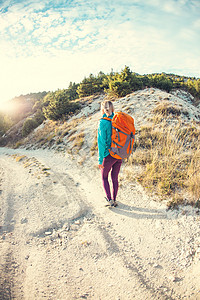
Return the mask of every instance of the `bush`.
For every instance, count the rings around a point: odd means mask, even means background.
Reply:
[[[164,90],[168,92],[170,92],[173,87],[173,83],[172,79],[167,77],[166,74],[157,74],[153,75],[150,75],[149,77],[150,81],[150,85],[153,87],[155,87],[159,89]]]
[[[66,118],[66,116],[73,113],[79,108],[79,104],[75,102],[70,101],[69,96],[69,94],[67,90],[59,90],[55,92],[51,92],[46,95],[43,102],[47,103],[47,106],[43,108],[43,112],[45,117],[48,119],[55,121],[61,119]]]
[[[13,125],[11,120],[10,117],[2,113],[0,113],[0,136],[4,136],[2,135]]]
[[[143,87],[143,83],[141,79],[138,75],[137,77],[134,73],[131,72],[129,67],[125,66],[125,68],[120,72],[122,73],[117,73],[113,75],[108,76],[108,87],[105,91],[110,95],[112,96],[123,97],[132,92],[140,89]]]
[[[39,126],[45,119],[44,115],[41,109],[38,109],[36,112],[35,116],[34,114],[34,119],[38,124]]]
[[[27,118],[24,123],[22,129],[22,136],[25,137],[33,130],[37,127],[38,127],[38,122],[37,124],[36,120],[29,118]]]
[[[97,77],[92,74],[90,74],[89,78],[84,78],[82,82],[80,84],[77,89],[77,94],[78,92],[79,98],[80,98],[96,94],[97,93],[103,92],[103,80],[104,80],[106,76],[102,73],[100,72],[98,76]]]

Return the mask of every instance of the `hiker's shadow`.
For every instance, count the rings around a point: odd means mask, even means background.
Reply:
[[[123,215],[130,218],[143,219],[165,219],[167,218],[166,214],[164,210],[157,209],[153,209],[143,208],[139,207],[131,206],[118,202],[118,206],[114,208],[114,212],[120,215]]]

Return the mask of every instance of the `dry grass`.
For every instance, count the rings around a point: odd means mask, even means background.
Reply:
[[[15,162],[20,162],[24,160],[26,157],[25,155],[19,155],[15,154],[11,156],[17,161]]]
[[[200,132],[198,128],[193,126],[183,127],[179,124],[173,127],[167,126],[166,122],[161,122],[158,127],[155,125],[142,127],[137,134],[136,150],[133,156],[129,160],[129,165],[134,164],[143,165],[143,172],[138,177],[138,179],[144,187],[148,188],[150,191],[166,197],[170,197],[169,207],[175,206],[182,202],[187,198],[188,202],[194,203],[200,198],[200,155],[199,140]]]
[[[98,150],[97,136],[97,132],[96,134],[91,147],[90,150],[91,156],[95,155],[95,154]]]
[[[197,147],[197,145],[200,141],[200,129],[193,125],[182,126],[181,123],[177,131],[177,135],[178,139],[182,140],[185,147],[188,148],[186,147],[192,148],[192,149]]]
[[[22,146],[23,144],[23,140],[21,140],[17,142],[16,143],[13,148],[16,149]]]
[[[74,142],[73,146],[78,148],[79,151],[81,149],[83,144],[84,144],[84,140],[85,136],[84,132],[80,132],[82,133],[78,133]]]
[[[190,193],[193,195],[194,199],[200,199],[200,146],[199,148],[194,151],[193,150],[193,155],[187,170],[187,180],[186,185]]]
[[[82,147],[84,143],[85,137],[85,135],[83,131],[78,133],[74,132],[74,134],[69,137],[68,142],[68,143],[72,143],[71,144],[69,148],[77,153],[79,152],[79,151]]]
[[[35,176],[38,179],[42,178],[40,177],[43,176],[49,176],[50,174],[50,172],[49,172],[51,169],[47,167],[46,167],[39,162],[36,158],[32,157],[28,158],[28,157],[24,155],[14,154],[10,156],[14,159],[15,159],[15,161],[22,164],[25,169],[27,169],[31,176]]]
[[[63,122],[59,121],[49,121],[41,128],[36,131],[36,132],[26,138],[25,143],[29,143],[37,145],[40,147],[49,147],[49,148],[55,145],[57,146],[63,143],[65,143],[68,138],[73,135],[77,132],[77,127],[80,122],[82,122],[82,118],[80,119],[75,119]]]
[[[154,114],[158,114],[163,116],[164,117],[168,117],[170,115],[176,116],[180,116],[181,115],[181,111],[182,111],[180,107],[171,103],[170,102],[165,100],[165,101],[160,102],[154,109],[153,112]]]
[[[136,136],[137,138],[135,143],[135,147],[138,148],[151,149],[153,145],[158,143],[161,138],[162,140],[163,133],[161,129],[160,131],[160,128],[153,125],[148,125],[150,126],[142,126],[139,131],[136,131]]]

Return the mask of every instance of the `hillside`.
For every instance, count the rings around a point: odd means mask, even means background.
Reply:
[[[16,143],[22,136],[26,136],[33,129],[37,127],[42,123],[44,119],[57,120],[65,120],[79,108],[82,101],[85,97],[100,94],[105,94],[111,97],[119,98],[128,95],[134,91],[138,91],[147,88],[155,88],[170,92],[180,89],[187,95],[191,94],[193,96],[190,99],[195,106],[199,106],[200,102],[200,78],[181,76],[173,74],[160,73],[140,75],[131,71],[129,67],[125,65],[125,68],[119,72],[113,72],[113,69],[110,74],[105,74],[101,71],[96,75],[90,74],[89,77],[85,78],[79,83],[70,83],[67,89],[57,90],[53,92],[31,93],[27,95],[23,95],[16,97],[4,104],[4,107],[0,107],[0,141],[0,145],[6,145],[9,141],[12,143]],[[24,127],[22,133],[18,131],[18,122],[23,121]],[[1,138],[10,127],[11,129],[11,133],[6,134],[8,138]],[[13,131],[12,125],[16,125]]]
[[[135,118],[136,134],[135,150],[128,162],[124,162],[120,174],[120,185],[118,197],[118,207],[111,209],[105,207],[104,193],[98,168],[96,135],[100,114],[99,107],[106,95],[85,97],[82,101],[82,108],[77,114],[65,121],[45,121],[29,135],[16,144],[14,149],[5,147],[0,149],[0,204],[1,238],[0,249],[1,253],[0,264],[0,295],[2,299],[60,299],[64,300],[79,299],[139,299],[199,299],[200,239],[199,178],[199,153],[200,109],[193,105],[193,97],[184,91],[175,91],[171,94],[152,88],[135,92],[114,101],[116,111],[121,110],[130,113]]]
[[[38,108],[34,105],[38,102],[48,93],[44,91],[45,92],[32,93],[24,95],[21,95],[10,100],[5,103],[4,102],[4,106],[1,110],[11,118],[15,124],[30,115],[35,113],[37,109]]]
[[[194,168],[199,168],[198,160],[199,154],[199,149],[198,145],[200,129],[199,125],[200,119],[200,111],[199,107],[193,104],[194,98],[187,92],[179,90],[175,90],[170,94],[157,89],[149,88],[129,94],[125,97],[114,100],[115,107],[116,111],[121,110],[132,115],[135,119],[136,133],[135,151],[125,168],[126,177],[135,180],[136,176],[144,186],[148,185],[151,191],[155,184],[148,179],[148,174],[144,175],[147,164],[151,164],[156,153],[166,160],[176,161],[177,166],[173,168],[180,169],[180,173],[173,173],[169,166],[163,163],[165,170],[158,167],[159,171],[154,176],[160,178],[160,187],[155,191],[162,195],[175,197],[174,202],[183,201],[195,203],[199,196],[198,183],[191,182],[188,188],[188,170],[192,167],[188,164],[192,159],[192,155],[197,164]],[[15,147],[26,147],[26,149],[50,149],[61,152],[70,154],[83,164],[87,164],[89,162],[93,164],[97,161],[97,145],[96,136],[98,121],[100,118],[100,104],[106,96],[101,95],[88,97],[81,99],[82,107],[81,111],[67,121],[63,122],[46,120],[38,127],[26,138],[15,144]],[[188,193],[190,187],[197,192],[195,196]],[[165,177],[172,177],[165,181],[161,180],[166,170],[168,171]],[[166,154],[160,154],[159,149],[160,145],[166,152]],[[176,182],[176,178],[181,176],[181,185]],[[184,199],[181,200],[181,192],[185,194]],[[199,182],[199,177],[191,180]],[[173,154],[168,150],[173,148]],[[155,170],[151,170],[151,177]]]

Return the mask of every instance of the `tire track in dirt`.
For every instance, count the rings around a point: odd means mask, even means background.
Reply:
[[[30,169],[24,169],[21,163],[13,161],[9,161],[10,158],[0,159],[5,171],[3,181],[1,186],[3,190],[1,194],[3,204],[1,214],[2,224],[0,232],[2,236],[1,243],[3,247],[1,253],[5,252],[1,257],[1,267],[0,298],[4,300],[13,299],[16,293],[17,300],[23,298],[20,288],[21,285],[26,294],[25,299],[29,299],[30,293],[32,293],[32,299],[36,299],[45,297],[49,297],[49,288],[52,284],[51,278],[55,278],[54,270],[51,267],[51,260],[49,255],[45,248],[41,248],[38,242],[41,237],[46,237],[45,232],[51,230],[57,231],[66,223],[72,223],[76,220],[82,218],[87,215],[88,209],[84,204],[78,191],[77,190],[72,178],[68,178],[66,174],[51,174],[51,179],[45,178],[41,183],[31,183],[30,179],[31,175]],[[47,207],[51,206],[56,216],[56,210],[60,205],[60,200],[62,200],[62,195],[56,199],[56,192],[51,188],[52,182],[56,182],[63,188],[64,196],[68,195],[68,206],[64,205],[70,210],[70,204],[78,208],[71,213],[68,213],[66,218],[62,218],[62,214],[56,218],[55,222],[50,222],[50,226],[45,226],[45,219],[43,219]],[[26,214],[27,204],[34,212],[34,218],[41,219],[39,230],[26,230],[33,219],[30,212]],[[25,185],[20,187],[20,181],[15,174],[21,170],[27,179],[22,183]],[[32,248],[37,254],[35,259],[31,257],[33,260],[31,264],[28,263],[29,259],[27,245],[31,246],[30,252],[32,255]],[[51,291],[52,295],[52,299],[55,299],[54,291],[57,289],[55,288]],[[48,246],[51,251],[55,254],[50,245],[44,243],[43,246]],[[40,278],[44,285],[37,284],[38,278]],[[16,167],[17,171],[12,170]],[[30,270],[33,275],[30,276]],[[31,170],[35,170],[32,166]],[[46,274],[49,274],[46,279]],[[73,199],[73,203],[70,203]],[[33,282],[33,288],[31,287]],[[38,277],[35,276],[37,273]]]
[[[135,251],[133,245],[128,243],[125,239],[118,236],[116,232],[111,225],[106,226],[103,219],[99,216],[95,216],[95,222],[98,229],[102,234],[105,240],[108,244],[108,249],[107,249],[110,254],[115,253],[121,257],[124,265],[130,272],[130,276],[136,277],[138,281],[138,285],[143,289],[150,293],[151,299],[161,299],[170,300],[181,299],[176,295],[170,295],[163,291],[159,291],[157,287],[154,286],[153,282],[150,282],[145,276],[145,271],[142,264],[140,263],[140,259],[138,255]],[[165,289],[171,290],[166,284]]]
[[[184,299],[184,290],[181,284],[177,289],[178,283],[172,283],[168,277],[170,270],[167,266],[168,260],[162,257],[166,250],[158,256],[150,247],[152,258],[147,255],[149,247],[143,250],[142,246],[148,246],[149,240],[147,236],[154,237],[152,230],[159,234],[158,239],[152,239],[157,243],[156,246],[169,246],[169,242],[174,240],[169,238],[168,231],[168,243],[162,242],[163,236],[160,232],[164,229],[164,222],[169,225],[172,232],[172,224],[166,221],[166,214],[160,209],[154,209],[146,200],[140,201],[142,194],[131,203],[131,195],[127,194],[122,198],[118,208],[111,210],[104,208],[102,193],[98,187],[98,178],[91,173],[85,174],[88,169],[77,169],[72,172],[71,167],[75,169],[74,164],[70,162],[65,171],[63,167],[59,168],[54,162],[49,161],[50,169],[50,175],[35,181],[34,172],[24,171],[30,180],[26,183],[31,185],[24,190],[22,199],[17,197],[20,189],[15,190],[15,194],[11,195],[8,188],[7,195],[11,196],[14,203],[19,202],[26,205],[35,212],[34,218],[29,214],[25,215],[26,209],[22,211],[24,215],[15,212],[17,208],[13,206],[14,210],[13,215],[6,214],[6,218],[13,222],[14,236],[10,237],[6,234],[6,240],[2,243],[10,243],[10,248],[6,249],[6,254],[10,253],[11,260],[6,262],[5,255],[2,267],[8,263],[14,282],[10,291],[14,295],[23,295],[23,291],[18,290],[22,282],[25,299],[60,299],[64,300],[79,299],[135,299]],[[30,230],[30,221],[38,221],[39,225]],[[22,216],[27,219],[27,223],[19,224]],[[8,276],[4,286],[9,288],[10,277]],[[17,241],[17,230],[19,229],[21,241]],[[23,271],[23,273],[17,282],[16,275]],[[190,290],[188,299],[193,299]],[[72,206],[77,207],[71,214]],[[139,239],[147,239],[142,244]],[[19,272],[14,268],[18,264]],[[42,161],[38,154],[38,162]],[[32,198],[27,197],[32,192]]]
[[[163,291],[159,291],[154,285],[154,283],[149,281],[145,276],[145,272],[142,265],[139,261],[139,258],[137,254],[134,250],[132,245],[126,243],[121,240],[117,233],[111,226],[107,226],[103,218],[99,213],[95,207],[90,202],[85,199],[86,205],[88,207],[92,207],[90,211],[93,217],[96,228],[100,231],[108,246],[107,250],[111,256],[114,252],[122,258],[124,266],[129,270],[132,276],[136,277],[142,289],[147,290],[150,294],[151,299],[166,299],[172,300],[179,299],[178,295],[174,295],[172,296]],[[124,254],[128,251],[130,252],[130,248],[132,253],[131,258]],[[127,214],[132,212],[126,206]],[[170,291],[170,289],[166,284],[164,288]],[[163,218],[163,215],[158,215],[158,218]],[[154,214],[158,211],[154,210]],[[153,216],[156,217],[156,215]],[[122,205],[125,206],[127,205]]]
[[[4,170],[1,174],[1,196],[0,194],[1,202],[1,216],[0,239],[0,246],[1,250],[0,263],[0,299],[5,300],[17,298],[21,298],[22,296],[20,289],[18,291],[18,287],[16,287],[14,278],[19,275],[17,270],[18,264],[15,259],[14,254],[13,246],[15,243],[13,237],[13,233],[15,226],[15,222],[14,218],[15,214],[15,210],[14,206],[15,200],[15,196],[12,191],[12,184],[10,184],[10,176],[11,172],[6,164],[6,169],[4,165]],[[0,164],[3,164],[2,160]]]
[[[12,257],[12,253],[8,251],[4,256],[1,252],[1,260],[0,273],[1,273],[0,280],[0,299],[3,300],[8,300],[13,299],[13,284],[12,279],[14,275],[14,262]]]

